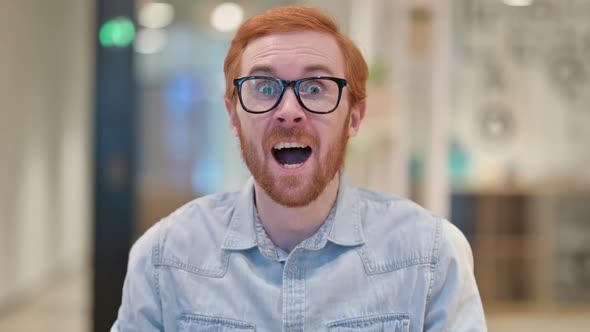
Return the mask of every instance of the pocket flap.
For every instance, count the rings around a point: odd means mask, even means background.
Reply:
[[[405,332],[410,332],[410,319],[408,314],[382,314],[380,315],[366,316],[336,321],[328,324],[328,331],[347,332],[347,331],[354,332],[375,332],[382,331]]]
[[[249,331],[255,331],[255,325],[242,321],[231,319],[218,317],[193,314],[189,314],[185,313],[180,316],[179,321],[179,331],[184,332],[192,331],[207,332],[221,332],[242,331],[240,332]]]

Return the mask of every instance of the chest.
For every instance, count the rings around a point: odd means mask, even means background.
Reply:
[[[165,266],[160,267],[159,276],[160,293],[166,330],[191,331],[366,331],[421,331],[430,279],[430,264],[409,264],[405,266],[393,266],[388,269],[376,269],[375,262],[366,259],[354,249],[324,252],[304,251],[291,254],[285,262],[271,261],[255,250],[245,253],[234,253],[229,257],[224,274],[213,276]]]

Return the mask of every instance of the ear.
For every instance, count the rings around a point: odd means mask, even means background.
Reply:
[[[348,133],[349,137],[353,137],[357,135],[358,131],[363,120],[365,116],[366,106],[366,99],[362,99],[355,104],[352,108],[350,112],[350,121]]]
[[[226,110],[228,113],[230,119],[230,123],[233,135],[237,138],[239,136],[238,131],[239,122],[237,118],[237,113],[235,108],[235,104],[231,99],[225,98],[225,104]]]

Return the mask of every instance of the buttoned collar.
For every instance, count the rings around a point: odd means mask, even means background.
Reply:
[[[254,195],[254,179],[251,177],[239,193],[235,203],[235,207],[222,245],[222,249],[235,250],[246,250],[257,246],[256,235],[254,220],[255,216]]]
[[[360,198],[356,187],[352,185],[347,175],[341,172],[338,195],[335,205],[325,223],[315,235],[305,241],[304,245],[307,249],[318,250],[324,246],[327,240],[342,246],[354,246],[364,244],[365,238],[362,226],[362,218],[360,208]],[[233,213],[222,245],[222,249],[233,250],[246,250],[258,246],[256,227],[256,212],[254,202],[254,181],[251,177],[238,195]]]
[[[327,239],[336,244],[344,246],[354,246],[364,244],[365,240],[360,203],[361,205],[360,196],[357,187],[351,184],[351,179],[343,172],[340,173],[340,184],[333,225]]]

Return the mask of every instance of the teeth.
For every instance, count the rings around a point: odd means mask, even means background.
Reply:
[[[303,163],[300,163],[296,164],[283,164],[283,167],[290,169],[292,169],[300,167],[304,164]]]
[[[286,148],[304,148],[308,146],[301,143],[291,142],[280,142],[274,146],[274,149],[280,150]]]

